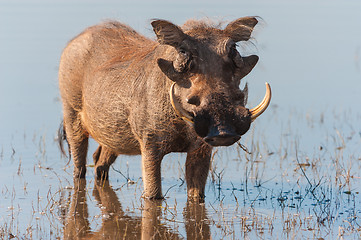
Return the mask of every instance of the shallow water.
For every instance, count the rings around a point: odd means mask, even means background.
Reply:
[[[153,234],[160,238],[217,239],[291,238],[360,239],[361,212],[360,181],[361,165],[360,90],[361,84],[361,2],[355,1],[239,1],[235,3],[228,1],[185,1],[174,3],[163,1],[104,1],[100,3],[93,1],[40,1],[0,1],[0,172],[1,176],[0,195],[0,236],[6,238],[11,234],[19,238],[48,239],[70,237],[67,233],[96,238],[145,237]],[[110,173],[110,187],[95,185],[93,172],[90,166],[85,184],[72,181],[72,164],[62,157],[54,141],[62,116],[57,83],[57,71],[60,54],[67,42],[86,27],[112,17],[125,22],[149,37],[154,37],[149,23],[152,18],[166,18],[180,25],[188,18],[207,16],[217,20],[232,20],[245,15],[261,16],[264,22],[256,29],[254,44],[241,44],[240,49],[244,54],[253,53],[260,55],[260,62],[249,76],[244,79],[249,85],[249,105],[254,106],[264,94],[264,81],[270,82],[273,92],[271,108],[254,125],[241,141],[253,154],[247,154],[237,146],[219,149],[214,157],[204,205],[187,204],[184,177],[184,154],[170,154],[163,162],[163,192],[167,193],[165,201],[153,203],[141,200],[142,186],[139,157],[119,157]],[[129,185],[119,171],[136,183]],[[96,150],[93,142],[90,153]],[[78,214],[72,214],[76,205]]]

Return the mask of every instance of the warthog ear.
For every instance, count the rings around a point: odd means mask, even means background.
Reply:
[[[242,57],[243,62],[243,66],[241,68],[241,75],[240,79],[241,79],[250,73],[257,63],[259,59],[260,58],[256,55],[250,55],[252,56]]]
[[[243,41],[247,41],[249,40],[254,27],[258,22],[258,20],[254,17],[242,17],[228,24],[224,31],[225,31],[228,36],[234,41],[236,42]]]
[[[181,29],[177,26],[167,21],[163,20],[156,20],[152,22],[151,23],[151,24],[156,35],[159,43],[164,44],[166,44],[174,47],[178,47],[185,37],[185,35]]]

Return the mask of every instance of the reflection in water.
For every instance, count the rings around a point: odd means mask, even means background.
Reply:
[[[86,236],[90,229],[89,225],[88,216],[88,212],[86,194],[85,187],[87,182],[83,179],[78,181],[74,181],[74,191],[69,212],[69,216],[65,225],[64,232],[64,239],[80,239]]]
[[[200,204],[196,202],[187,202],[186,208],[184,210],[184,217],[186,222],[186,226],[187,239],[194,239],[198,240],[203,239],[210,239],[210,229],[207,218],[205,204]]]
[[[101,209],[102,217],[102,225],[100,229],[96,231],[91,231],[90,227],[86,191],[86,179],[74,180],[74,191],[72,197],[70,208],[64,230],[64,239],[180,239],[185,238],[161,222],[162,208],[162,200],[144,200],[144,208],[142,212],[142,217],[132,216],[127,216],[122,207],[116,194],[110,186],[108,181],[95,183],[93,193],[93,195]],[[203,204],[188,202],[184,210],[184,219],[187,236],[187,239],[210,239],[210,229],[206,215],[205,205]]]

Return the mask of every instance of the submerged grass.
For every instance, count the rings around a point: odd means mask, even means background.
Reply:
[[[0,164],[4,171],[4,181],[0,191],[0,239],[72,239],[76,238],[103,239],[137,239],[141,237],[163,239],[342,239],[361,239],[361,174],[361,154],[359,148],[361,141],[361,129],[356,128],[359,118],[350,112],[339,114],[324,112],[318,116],[311,113],[304,115],[295,111],[283,122],[275,117],[279,114],[274,111],[265,124],[261,122],[242,139],[241,143],[230,148],[221,148],[214,151],[206,193],[206,202],[202,204],[186,202],[186,186],[184,182],[184,155],[172,154],[163,161],[163,189],[166,199],[162,201],[147,201],[141,198],[142,188],[140,165],[140,158],[120,157],[111,170],[109,182],[95,183],[90,162],[86,181],[72,181],[72,167],[66,166],[67,159],[58,160],[59,152],[51,138],[44,134],[35,134],[30,144],[25,134],[22,140],[12,142],[9,147],[3,144],[0,154]]]

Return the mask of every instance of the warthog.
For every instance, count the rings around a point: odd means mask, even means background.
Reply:
[[[63,124],[74,163],[74,178],[85,178],[88,139],[91,135],[100,145],[94,154],[95,172],[98,179],[107,179],[109,168],[119,154],[135,155],[142,154],[142,173],[144,185],[144,197],[157,199],[162,198],[161,183],[161,160],[167,154],[173,152],[187,152],[186,165],[186,178],[188,197],[192,199],[203,199],[205,186],[210,164],[212,148],[216,146],[230,146],[249,130],[251,122],[262,113],[269,105],[271,94],[269,84],[263,100],[258,106],[250,110],[245,107],[247,96],[247,89],[239,89],[240,80],[251,71],[258,61],[258,55],[242,57],[236,48],[236,42],[249,40],[254,27],[259,22],[253,17],[244,17],[231,22],[223,29],[201,21],[189,20],[181,27],[164,20],[155,20],[151,23],[158,41],[151,40],[139,34],[131,28],[118,22],[108,22],[90,27],[69,42],[62,54],[59,69],[59,84],[63,105],[64,118]]]

